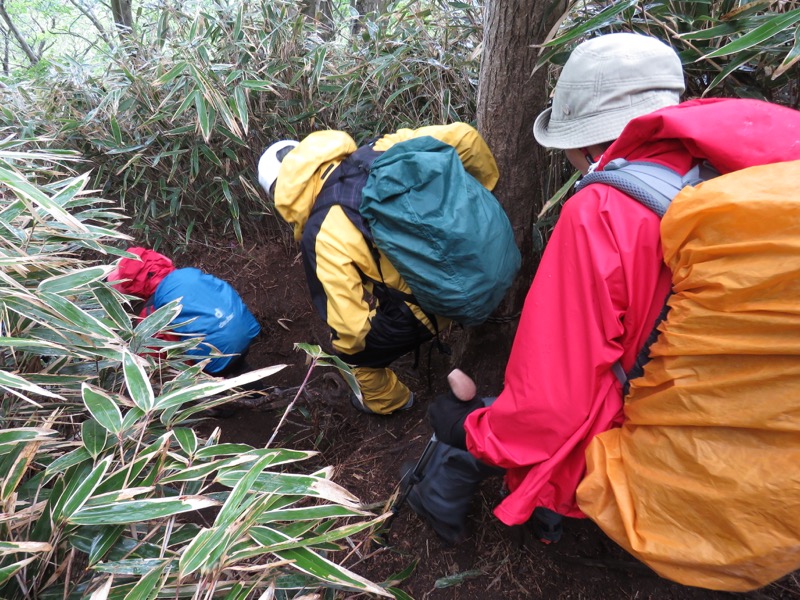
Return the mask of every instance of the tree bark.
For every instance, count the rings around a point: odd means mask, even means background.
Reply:
[[[523,257],[522,268],[515,282],[493,317],[502,322],[491,322],[465,331],[454,349],[454,363],[490,387],[489,393],[499,393],[506,363],[518,322],[517,316],[521,309],[535,269],[532,230],[534,218],[545,201],[545,176],[548,171],[549,160],[546,151],[537,144],[531,131],[536,116],[547,105],[546,69],[541,69],[532,75],[538,52],[532,45],[541,43],[566,7],[566,2],[558,0],[557,6],[538,0],[488,0],[485,8],[484,45],[481,63],[477,107],[477,126],[495,155],[500,173],[500,180],[494,192],[509,216]]]
[[[365,16],[373,12],[377,16],[385,13],[390,0],[351,0],[351,4],[358,16],[354,18],[351,30],[353,34],[357,34],[363,29]]]
[[[129,34],[133,28],[132,0],[111,0],[112,16],[118,32],[121,38]]]
[[[6,10],[5,4],[5,0],[0,0],[0,16],[6,24],[9,30],[21,48],[28,58],[32,66],[34,66],[39,62],[40,58],[29,45],[25,39],[14,24]]]

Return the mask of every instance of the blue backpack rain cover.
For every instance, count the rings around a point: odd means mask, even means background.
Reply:
[[[192,321],[173,329],[178,333],[204,337],[204,342],[186,353],[201,359],[210,355],[212,346],[224,354],[242,354],[260,331],[260,326],[232,286],[223,280],[195,268],[182,268],[169,273],[157,287],[153,297],[153,305],[157,309],[176,299],[181,299],[182,309],[176,321]],[[204,370],[209,373],[216,373],[224,369],[236,357],[229,356],[212,359]]]
[[[397,143],[375,160],[362,193],[361,213],[369,225],[376,245],[388,258],[411,288],[418,303],[426,311],[452,319],[464,325],[476,325],[484,322],[498,306],[519,270],[521,259],[507,215],[495,197],[465,170],[454,147],[429,136],[425,136]]]

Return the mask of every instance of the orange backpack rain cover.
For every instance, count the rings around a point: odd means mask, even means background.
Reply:
[[[598,435],[587,450],[587,473],[577,492],[579,507],[620,545],[663,576],[683,584],[721,590],[744,591],[763,586],[800,567],[800,161],[747,168],[681,191],[662,220],[661,233],[665,260],[674,275],[669,311],[642,377],[632,381],[626,401],[624,426]]]

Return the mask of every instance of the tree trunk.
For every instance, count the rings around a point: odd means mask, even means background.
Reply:
[[[111,7],[114,22],[121,38],[123,38],[131,32],[133,27],[132,0],[111,0]]]
[[[300,3],[302,13],[309,19],[313,20],[319,28],[318,32],[323,39],[331,39],[334,29],[333,12],[331,4],[331,0],[302,0]]]
[[[34,66],[39,62],[40,58],[29,45],[12,21],[10,15],[7,13],[5,5],[5,0],[0,0],[0,16],[6,24],[10,32],[16,40],[20,47],[28,58],[32,66]]]
[[[518,322],[518,316],[535,270],[532,231],[533,219],[545,201],[545,176],[548,171],[549,161],[546,151],[537,144],[531,131],[536,116],[547,105],[546,69],[541,69],[532,75],[538,51],[531,45],[541,43],[566,6],[562,0],[549,12],[550,3],[534,0],[494,0],[486,3],[484,19],[484,42],[478,91],[477,120],[478,128],[492,150],[498,163],[500,178],[495,194],[507,212],[515,231],[515,237],[523,257],[522,269],[503,302],[493,316],[493,321],[476,328],[466,330],[454,349],[454,364],[474,376],[479,383],[490,386],[480,392],[498,393],[502,384],[504,370]]]
[[[369,14],[380,15],[385,13],[390,0],[351,0],[351,5],[357,14],[353,21],[351,30],[353,34],[357,34],[363,29],[365,16]]]

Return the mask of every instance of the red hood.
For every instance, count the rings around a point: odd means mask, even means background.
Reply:
[[[604,154],[599,166],[601,169],[610,159],[622,157],[631,160],[646,158],[679,169],[692,167],[691,163],[707,159],[721,174],[753,166],[800,159],[800,111],[761,101],[745,99],[698,99],[662,109],[631,121],[620,136]]]
[[[156,288],[167,275],[176,269],[170,259],[158,252],[140,247],[128,248],[127,252],[138,255],[141,260],[123,258],[116,269],[108,276],[108,281],[129,280],[114,285],[113,287],[123,293],[147,299],[154,293]]]

